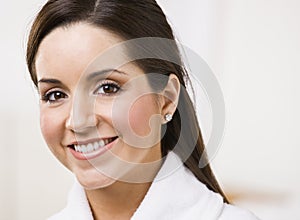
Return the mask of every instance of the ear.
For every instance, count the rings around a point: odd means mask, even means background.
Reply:
[[[180,91],[180,83],[178,77],[174,74],[170,74],[169,77],[166,87],[164,89],[161,94],[162,103],[161,107],[162,107],[161,113],[162,111],[163,121],[166,122],[167,122],[165,118],[163,117],[167,114],[171,114],[172,115],[175,113],[178,103]]]

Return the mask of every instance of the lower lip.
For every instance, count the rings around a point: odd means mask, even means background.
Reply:
[[[95,151],[88,153],[84,153],[78,152],[71,148],[69,148],[69,149],[74,157],[79,160],[90,160],[95,158],[103,154],[107,151],[111,149],[114,145],[118,139],[118,138],[112,142],[108,144],[103,147],[100,148]]]

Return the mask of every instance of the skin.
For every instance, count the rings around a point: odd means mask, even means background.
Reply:
[[[38,81],[38,90],[41,98],[40,105],[40,122],[42,133],[50,149],[60,162],[76,175],[78,180],[84,188],[95,219],[104,219],[129,219],[137,208],[151,185],[151,181],[137,181],[136,176],[142,175],[138,165],[154,162],[150,169],[143,173],[146,180],[153,180],[161,165],[161,152],[160,139],[161,125],[166,122],[163,117],[167,112],[172,114],[175,110],[179,92],[179,84],[176,76],[171,75],[164,94],[153,94],[142,70],[133,63],[128,63],[105,75],[98,76],[89,82],[88,78],[93,71],[99,71],[100,65],[90,65],[93,60],[107,49],[122,41],[119,37],[103,29],[82,23],[78,23],[67,27],[59,27],[45,37],[39,47],[35,64]],[[89,160],[78,160],[72,153],[69,146],[75,143],[88,143],[108,137],[117,137],[111,148],[99,156]]]

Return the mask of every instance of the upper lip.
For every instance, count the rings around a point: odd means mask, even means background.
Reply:
[[[116,136],[113,136],[109,137],[95,138],[86,140],[78,141],[79,140],[74,141],[69,144],[68,145],[68,146],[77,145],[86,145],[90,143],[92,143],[103,140],[107,139],[116,138],[118,137]]]

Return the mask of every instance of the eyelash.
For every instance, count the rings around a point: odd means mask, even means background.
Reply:
[[[94,94],[98,95],[101,94],[99,95],[111,96],[119,92],[120,92],[121,88],[120,85],[114,82],[110,81],[104,81],[103,83],[102,81],[95,91]],[[104,91],[101,93],[98,92],[99,90],[104,88],[106,86],[113,87],[113,89],[114,91],[107,93]]]
[[[94,94],[99,95],[110,96],[115,94],[119,92],[120,92],[121,88],[120,88],[119,84],[118,84],[114,82],[108,81],[103,81],[105,82],[101,82],[101,83],[97,88],[94,93]],[[42,96],[41,100],[45,102],[47,102],[51,104],[57,102],[61,99],[67,98],[67,95],[63,92],[59,90],[53,90],[47,92],[43,95]],[[103,91],[102,93],[98,92],[102,87],[107,86],[113,87],[113,91],[109,93],[107,93]],[[53,98],[56,100],[51,100],[51,96],[53,95],[58,95],[61,97],[57,98]]]
[[[57,90],[54,90],[50,91],[46,93],[42,96],[41,100],[47,102],[51,104],[52,103],[54,103],[59,101],[59,99],[63,99],[67,97],[67,96],[64,92]],[[54,100],[51,100],[51,95],[57,95],[60,94],[58,95],[63,96]]]

